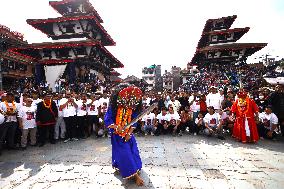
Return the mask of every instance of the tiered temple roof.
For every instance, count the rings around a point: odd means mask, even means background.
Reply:
[[[122,68],[123,64],[118,60],[103,46],[102,46],[100,41],[86,40],[81,41],[63,42],[59,42],[51,43],[53,42],[41,43],[37,43],[31,44],[25,47],[11,49],[11,51],[15,53],[15,52],[20,53],[28,57],[38,61],[38,63],[47,65],[56,64],[61,64],[73,62],[78,61],[88,61],[93,62],[100,65],[111,68]]]
[[[27,23],[39,30],[54,40],[62,39],[79,38],[88,37],[86,38],[97,40],[101,40],[104,45],[111,46],[116,45],[114,41],[104,28],[98,21],[95,16],[82,15],[84,16],[61,17],[56,18],[40,19],[27,19]]]
[[[16,47],[21,46],[23,47],[27,45],[27,41],[24,41],[24,39],[23,34],[19,33],[20,32],[11,31],[10,28],[6,27],[7,26],[0,25],[0,55],[1,71],[3,75],[4,78],[8,77],[13,79],[16,78],[22,78],[31,77],[32,75],[32,64],[33,59],[19,53],[15,52],[11,52],[9,49]]]
[[[89,1],[90,0],[64,0],[62,1],[50,1],[49,3],[56,11],[62,15],[63,17],[43,19],[28,19],[27,23],[44,33],[53,40],[77,38],[82,38],[82,41],[59,42],[49,43],[41,43],[31,44],[25,47],[12,49],[13,52],[17,53],[21,53],[28,57],[32,58],[40,64],[49,65],[70,63],[75,62],[79,64],[86,64],[95,69],[111,75],[111,68],[122,68],[123,64],[112,55],[104,46],[111,46],[116,45],[114,41],[101,24],[103,21],[97,12]],[[87,37],[87,40],[83,39]]]
[[[203,30],[201,38],[198,43],[194,56],[189,64],[201,65],[205,63],[228,63],[245,60],[247,57],[251,55],[265,47],[268,43],[234,43],[237,41],[245,34],[249,31],[250,27],[241,28],[237,28],[229,29],[237,17],[236,15],[224,17],[216,19],[208,19]]]
[[[60,14],[64,16],[73,16],[74,14],[79,15],[91,15],[95,16],[100,23],[103,23],[103,21],[99,14],[97,12],[89,1],[90,0],[65,0],[63,1],[50,1],[49,4]]]

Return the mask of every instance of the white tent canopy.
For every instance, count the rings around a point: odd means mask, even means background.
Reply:
[[[45,71],[46,80],[50,85],[50,86],[54,92],[55,90],[55,84],[56,80],[58,80],[63,74],[65,70],[67,65],[66,64],[64,65],[58,65],[46,66],[44,67]]]

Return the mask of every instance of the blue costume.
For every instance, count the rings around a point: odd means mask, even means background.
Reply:
[[[116,134],[115,135],[114,129],[109,129],[110,135],[111,133],[112,155],[112,166],[120,171],[122,177],[126,179],[127,178],[131,177],[137,173],[142,168],[142,164],[137,145],[136,141],[134,136],[132,135],[129,141],[125,142],[125,139],[120,136]],[[104,120],[106,127],[107,127],[115,123],[115,119],[114,115],[115,115],[111,107],[109,107],[107,112],[106,112]],[[132,119],[136,117],[138,113],[134,112],[133,112],[132,116],[131,114]],[[136,127],[136,124],[134,124],[133,127]]]

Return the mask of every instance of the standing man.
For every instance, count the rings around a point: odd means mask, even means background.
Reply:
[[[63,117],[63,113],[61,109],[60,111],[60,101],[62,98],[61,99],[61,94],[56,94],[55,99],[54,97],[54,102],[56,103],[58,110],[58,117],[55,127],[55,132],[54,136],[55,140],[58,140],[60,135],[60,138],[63,139],[65,138],[66,131],[66,127]]]
[[[58,110],[56,104],[52,99],[52,98],[51,94],[45,92],[43,101],[38,104],[37,107],[36,116],[36,120],[38,128],[39,138],[39,147],[41,147],[45,145],[47,132],[49,133],[49,140],[51,144],[55,144],[54,134],[54,130],[57,118],[58,118]]]
[[[87,136],[89,137],[92,133],[92,131],[95,131],[99,124],[99,115],[101,111],[101,106],[99,100],[97,100],[95,95],[93,94],[92,94],[90,99],[89,99],[87,104],[88,116],[88,132]],[[97,136],[97,133],[96,134]]]
[[[210,92],[206,97],[206,103],[207,107],[212,106],[214,107],[215,111],[217,111],[217,113],[220,109],[221,111],[222,98],[218,92],[217,94],[217,88],[215,86],[211,86],[210,91]]]
[[[36,132],[37,132],[35,116],[36,118],[36,108],[38,107],[32,106],[33,99],[28,97],[25,101],[25,105],[21,107],[20,111],[19,112],[19,127],[22,129],[21,146],[22,149],[26,149],[28,134],[30,137],[30,141],[32,146],[35,146],[36,144]]]
[[[78,107],[77,108],[77,115],[78,133],[78,138],[83,138],[83,139],[87,138],[87,106],[87,98],[85,94],[84,94],[80,97],[82,98],[78,101],[77,102]]]
[[[74,98],[72,97],[70,92],[66,92],[65,98],[61,99],[60,104],[60,109],[63,113],[64,120],[66,127],[66,140],[64,141],[65,143],[71,140],[79,141],[78,140],[76,137],[76,110],[78,107],[78,105],[76,103]]]
[[[279,120],[280,127],[282,136],[284,137],[284,89],[283,85],[278,84],[275,88],[275,93],[274,91],[268,99],[268,104],[272,106],[272,110],[274,114],[275,113]]]
[[[17,121],[17,114],[20,108],[20,105],[14,101],[14,94],[10,92],[6,94],[6,97],[4,101],[0,103],[0,110],[5,117],[5,121],[4,122],[0,127],[0,152],[1,154],[2,146],[2,145],[5,140],[5,138],[7,138],[8,146],[9,149],[15,149],[14,139],[16,130],[18,126]]]

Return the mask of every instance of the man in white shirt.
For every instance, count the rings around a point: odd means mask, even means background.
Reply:
[[[164,107],[161,108],[161,113],[157,115],[155,123],[156,130],[155,131],[155,135],[165,134],[166,132],[167,126],[168,128],[169,118],[168,113],[166,108]]]
[[[199,132],[205,128],[205,126],[204,117],[202,113],[199,113],[198,116],[194,121],[194,134],[199,134]]]
[[[155,130],[154,124],[155,118],[155,114],[150,112],[142,118],[142,127],[144,130],[145,135],[148,135],[150,132],[153,137]]]
[[[195,120],[197,118],[200,111],[200,98],[199,94],[194,94],[193,102],[192,100],[190,104],[190,110],[193,112],[192,117],[193,115],[193,120]]]
[[[85,94],[83,94],[82,96],[81,94],[80,100],[77,101],[77,116],[78,132],[78,136],[81,138],[88,138],[86,137],[87,133],[87,98]]]
[[[0,153],[1,155],[2,145],[6,138],[7,138],[8,146],[9,149],[14,149],[16,148],[14,143],[15,133],[18,126],[17,121],[17,114],[21,106],[17,103],[14,100],[14,94],[10,92],[9,92],[6,94],[5,101],[1,102],[0,105],[0,110],[5,117],[5,121],[0,127]]]
[[[171,100],[171,105],[173,108],[174,112],[179,112],[181,105],[177,98],[179,97],[172,95]]]
[[[107,108],[109,104],[109,98],[107,93],[106,90],[103,94],[103,96],[99,99],[100,105],[101,106],[103,106],[103,103],[107,103]]]
[[[98,101],[95,95],[91,95],[91,97],[88,101],[87,103],[88,121],[88,132],[87,136],[89,137],[91,135],[92,131],[95,131],[97,136],[98,136],[98,132],[99,120],[99,115],[101,112],[101,104],[99,100]],[[105,102],[102,104],[106,103],[108,102]]]
[[[217,88],[214,86],[213,85],[210,89],[210,93],[206,96],[206,103],[207,107],[212,106],[214,107],[215,111],[219,111],[221,108],[222,99],[219,93],[217,93]]]
[[[217,112],[216,114],[213,106],[209,106],[208,108],[208,112],[205,116],[204,118],[205,126],[205,134],[208,136],[212,136],[214,134],[218,134],[218,138],[222,140],[226,139],[221,135],[223,135],[222,120],[219,114]]]
[[[260,113],[259,116],[259,121],[258,126],[259,136],[265,138],[269,139],[273,139],[276,137],[276,133],[275,131],[277,127],[278,123],[278,119],[276,115],[272,112],[272,106],[268,106],[265,108],[265,112]]]
[[[18,118],[19,116],[19,126],[22,130],[21,145],[22,149],[26,149],[27,143],[27,138],[29,134],[30,136],[31,145],[34,146],[36,145],[36,134],[37,130],[36,125],[36,118],[35,120],[36,112],[36,107],[31,105],[33,101],[32,98],[27,98],[25,101],[25,105],[24,107],[23,105],[19,111]]]
[[[58,117],[55,127],[54,139],[57,140],[59,139],[59,134],[60,136],[60,138],[63,139],[65,138],[66,128],[66,127],[63,117],[63,112],[64,111],[60,110],[60,101],[62,98],[63,97],[59,94],[56,94],[53,99],[57,106],[58,110]]]
[[[167,128],[167,133],[170,133],[174,135],[176,134],[176,131],[180,124],[180,117],[178,113],[174,111],[173,107],[171,105],[169,108],[169,115],[168,113],[169,119],[169,124]]]
[[[39,98],[37,93],[35,92],[33,92],[32,95],[33,103],[32,101],[32,106],[33,106],[37,107],[38,103],[39,103],[43,100]]]
[[[76,141],[78,140],[76,136],[76,110],[78,106],[75,101],[70,92],[66,92],[65,98],[62,98],[60,101],[60,109],[63,113],[64,121],[66,125],[66,134],[67,134],[66,138],[65,143],[71,140],[75,140]]]

